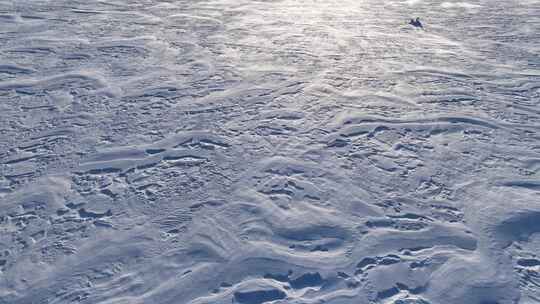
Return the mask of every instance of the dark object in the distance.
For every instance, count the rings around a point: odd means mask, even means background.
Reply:
[[[423,30],[423,25],[420,21],[419,17],[415,18],[417,19],[411,19],[409,23],[411,25],[415,27],[422,28]]]

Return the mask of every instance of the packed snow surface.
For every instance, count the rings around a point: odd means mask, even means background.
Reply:
[[[208,0],[0,0],[0,304],[100,303],[104,304],[303,303],[475,304],[540,303],[540,1],[342,0]],[[408,25],[409,19],[420,17],[425,31]]]

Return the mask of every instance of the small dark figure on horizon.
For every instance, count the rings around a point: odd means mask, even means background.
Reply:
[[[419,18],[417,16],[416,20],[412,19],[410,20],[409,24],[414,26],[415,27],[422,28],[423,30],[423,26],[422,23],[421,23]]]

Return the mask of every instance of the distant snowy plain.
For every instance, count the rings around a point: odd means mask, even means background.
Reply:
[[[201,1],[115,0],[0,0],[0,304],[55,303],[149,304],[218,303],[307,303],[479,304],[540,303],[540,1],[343,0]],[[407,26],[408,19],[420,16],[426,31]]]

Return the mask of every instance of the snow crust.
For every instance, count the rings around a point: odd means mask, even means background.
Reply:
[[[487,304],[540,303],[540,1],[346,0],[342,1],[298,0],[249,1],[245,0],[184,1],[134,0],[0,0],[0,304],[59,303],[141,304],[216,303],[262,304],[299,303]],[[425,31],[406,25],[410,18],[421,17]]]

